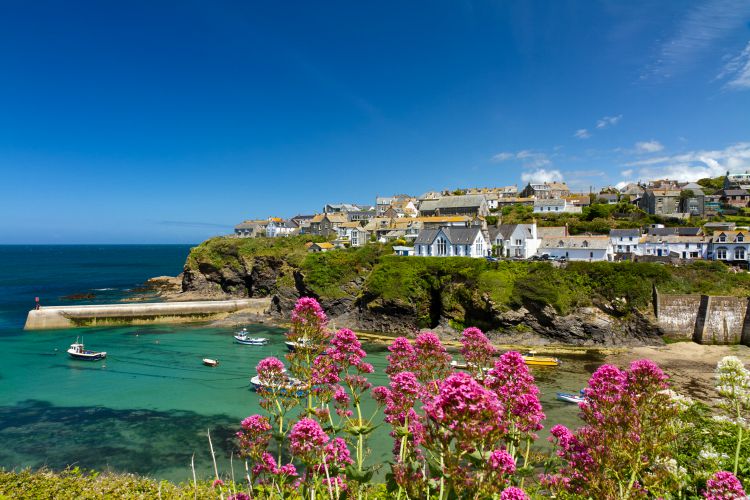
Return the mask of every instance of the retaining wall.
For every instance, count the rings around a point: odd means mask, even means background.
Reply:
[[[658,325],[663,331],[666,337],[678,340],[692,340],[699,343],[710,344],[741,344],[750,345],[750,316],[748,312],[750,301],[745,297],[696,295],[679,295],[661,294],[655,292],[655,309]]]

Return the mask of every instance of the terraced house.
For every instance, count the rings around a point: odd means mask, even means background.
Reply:
[[[742,230],[735,231],[719,231],[714,234],[712,240],[712,248],[711,250],[713,259],[723,261],[729,264],[739,265],[746,268],[748,264],[748,256],[750,253],[750,232]]]

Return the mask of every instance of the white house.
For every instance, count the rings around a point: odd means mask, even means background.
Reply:
[[[641,233],[640,229],[611,229],[609,235],[614,254],[639,254],[639,242],[641,238]]]
[[[269,218],[266,228],[266,236],[271,238],[274,237],[288,236],[297,233],[299,228],[297,223],[291,219],[287,221],[279,218]]]
[[[542,242],[538,251],[540,255],[548,255],[554,259],[564,258],[570,261],[605,261],[612,260],[612,248],[609,236],[589,235],[582,235],[578,236],[569,236],[557,238],[545,238]]]
[[[516,258],[527,259],[536,254],[542,240],[538,235],[536,222],[531,224],[517,224],[506,241],[504,248],[506,257],[512,257]]]
[[[422,229],[414,242],[414,256],[450,256],[481,257],[486,256],[490,247],[483,234],[480,227],[442,227],[435,229]]]
[[[740,230],[734,231],[721,231],[714,233],[712,240],[711,258],[729,263],[746,265],[750,254],[750,231]]]
[[[538,199],[534,201],[533,213],[547,214],[562,213],[582,213],[582,207],[576,205],[564,198],[558,199]]]
[[[649,234],[641,237],[638,249],[638,255],[669,257],[687,259],[707,259],[710,245],[710,238],[702,235],[694,235],[686,236],[675,234]]]

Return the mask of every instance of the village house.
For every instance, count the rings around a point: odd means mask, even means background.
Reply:
[[[435,229],[423,229],[419,234],[414,243],[414,256],[460,256],[477,258],[486,256],[489,246],[480,227],[453,227],[449,226]]]
[[[729,264],[747,266],[748,256],[750,253],[750,231],[742,230],[736,230],[734,231],[721,231],[715,232],[711,240],[712,246],[710,253],[710,257],[715,260],[723,261]]]
[[[681,186],[682,192],[681,191],[680,211],[695,217],[700,217],[704,216],[705,208],[705,195],[700,185],[696,183],[687,183]]]
[[[646,234],[640,239],[638,255],[645,256],[668,257],[686,259],[706,259],[708,255],[711,239],[703,235],[656,234]]]
[[[750,195],[746,189],[735,189],[724,189],[719,192],[721,203],[727,207],[736,208],[743,208],[747,207],[750,200]]]
[[[582,194],[580,195],[576,195],[570,196],[565,198],[569,204],[575,207],[581,207],[581,208],[585,207],[590,206],[591,202],[590,196],[586,194]]]
[[[609,236],[601,235],[581,235],[556,238],[546,238],[542,241],[538,251],[538,255],[547,255],[553,259],[565,259],[569,261],[609,261],[613,259],[612,249]]]
[[[438,216],[455,215],[478,216],[485,216],[489,215],[489,209],[486,198],[482,195],[459,195],[455,196],[446,196],[436,200],[425,200],[420,203],[419,208],[419,216]]]
[[[333,243],[327,242],[323,242],[317,243],[309,243],[305,245],[310,253],[326,252],[334,249],[335,247]]]
[[[268,222],[267,220],[247,220],[235,226],[234,231],[235,236],[244,238],[249,237],[254,237],[265,236],[266,232],[266,226]]]
[[[299,226],[294,220],[284,220],[280,218],[270,218],[266,227],[266,236],[270,238],[288,236],[299,233]]]
[[[522,197],[532,197],[536,199],[556,199],[570,196],[570,190],[566,184],[561,182],[555,182],[533,183],[529,182],[519,195]]]
[[[531,224],[517,224],[504,242],[503,244],[504,256],[514,258],[527,259],[536,254],[538,248],[541,243],[541,240],[538,235],[536,222]]]
[[[670,216],[678,216],[680,208],[680,189],[652,189],[650,188],[645,190],[640,202],[640,208],[648,213],[653,215]]]
[[[348,220],[345,213],[325,213],[316,215],[310,222],[310,233],[316,235],[327,237],[334,235],[338,235],[338,225],[348,222]]]
[[[523,205],[533,206],[535,199],[531,197],[518,197],[502,198],[502,197],[497,199],[496,204],[496,208],[500,209],[506,206]]]
[[[558,199],[538,199],[534,201],[534,205],[533,212],[541,214],[572,213],[581,213],[583,208],[574,205],[564,198],[560,198]]]
[[[639,250],[639,242],[641,238],[641,230],[636,228],[637,229],[611,229],[609,235],[611,246],[616,257],[621,258],[628,258],[634,254],[638,254]]]
[[[596,196],[597,202],[600,203],[612,205],[616,205],[619,201],[619,195],[615,193],[602,192]]]
[[[750,190],[750,171],[746,171],[742,172],[737,172],[731,173],[727,171],[725,176],[723,188],[726,189],[739,189]]]
[[[621,199],[626,199],[632,204],[638,205],[645,191],[643,187],[636,183],[629,183],[620,189],[620,195]]]

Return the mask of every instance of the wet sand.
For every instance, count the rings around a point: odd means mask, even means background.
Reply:
[[[671,382],[674,390],[710,405],[716,396],[714,388],[714,373],[716,365],[721,358],[732,355],[741,359],[750,369],[750,347],[738,345],[729,346],[719,345],[702,345],[690,342],[680,342],[663,346],[645,347],[635,347],[607,356],[606,362],[622,367],[626,366],[633,360],[646,358],[655,361],[671,378]]]

